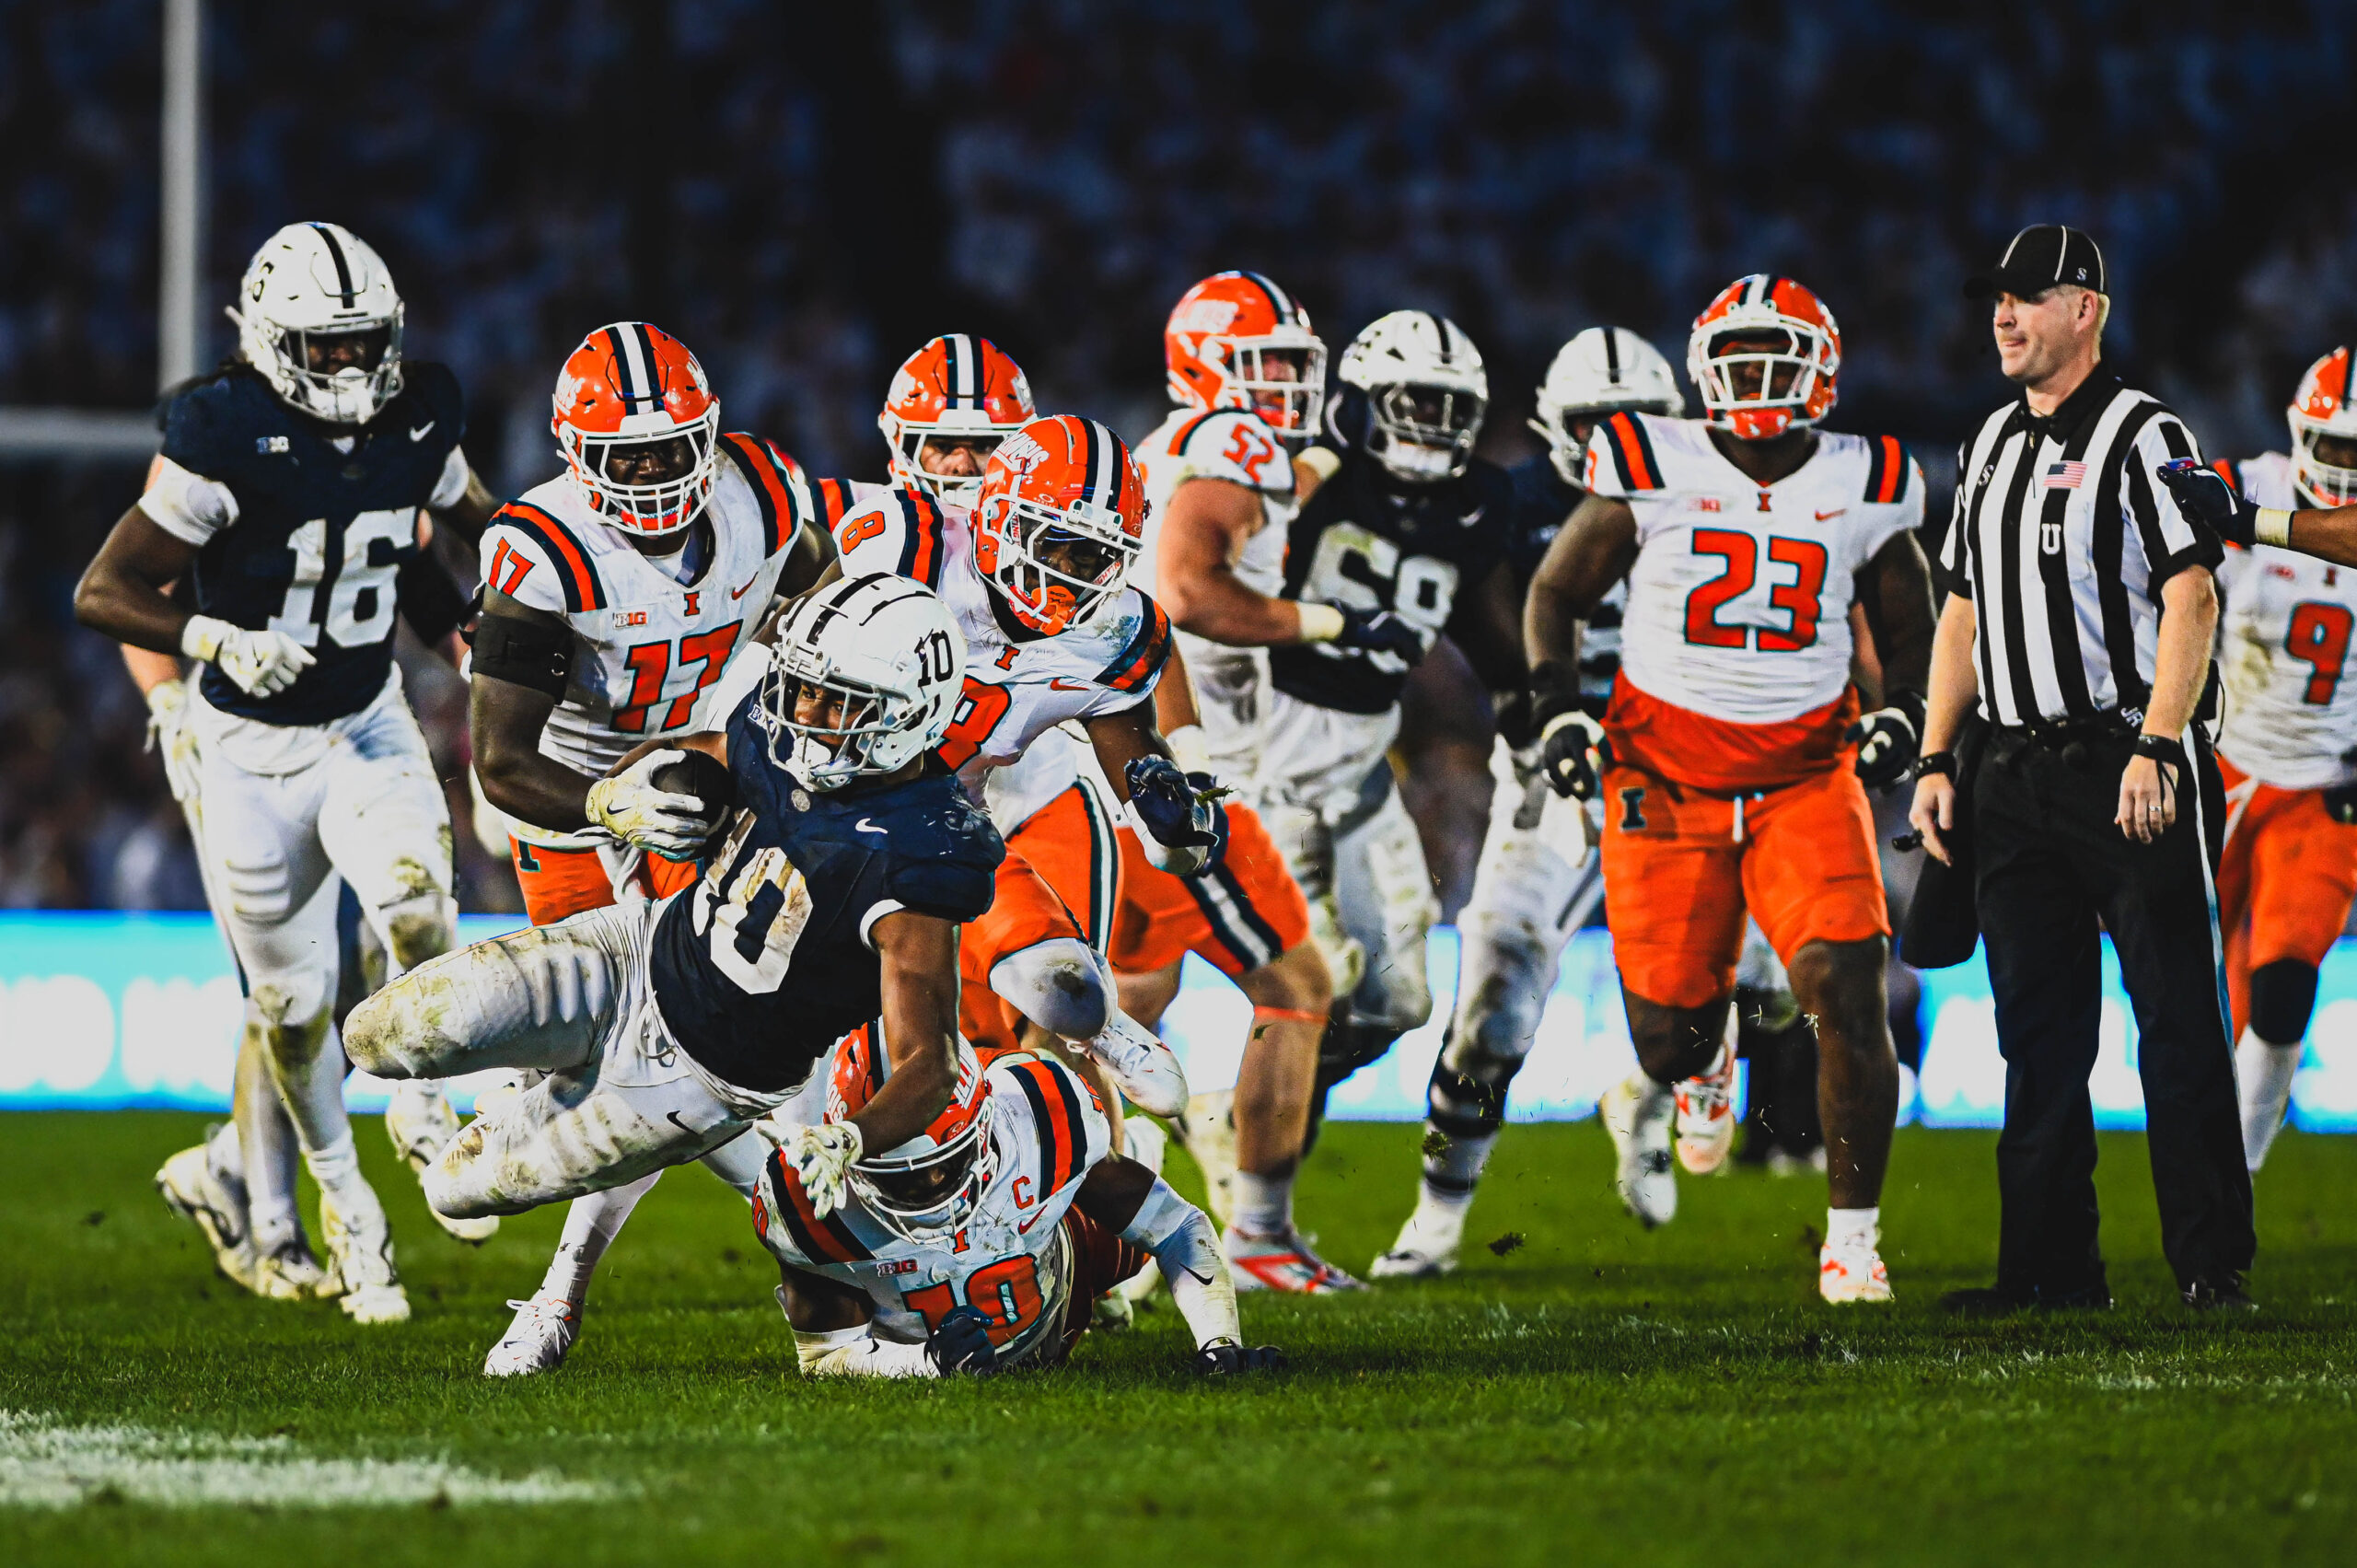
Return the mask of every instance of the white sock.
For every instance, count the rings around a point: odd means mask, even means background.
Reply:
[[[1427,1178],[1421,1182],[1419,1208],[1436,1217],[1444,1217],[1460,1225],[1475,1196],[1471,1190],[1455,1191],[1438,1188]]]
[[[2282,1124],[2293,1081],[2303,1051],[2300,1041],[2284,1046],[2266,1040],[2246,1027],[2236,1051],[2236,1067],[2247,1168],[2254,1172],[2259,1168],[2276,1134]]]
[[[1642,1096],[1637,1119],[1641,1121],[1668,1114],[1675,1104],[1676,1084],[1663,1084],[1640,1067],[1631,1079],[1640,1088]]]
[[[305,1161],[322,1194],[349,1222],[381,1205],[360,1170],[353,1135],[348,1127],[336,1141],[321,1148],[305,1151]]]
[[[1257,1237],[1277,1236],[1289,1232],[1293,1225],[1292,1195],[1295,1178],[1291,1172],[1279,1176],[1260,1176],[1240,1170],[1235,1175],[1232,1191],[1231,1227]]]
[[[1826,1244],[1839,1250],[1871,1250],[1877,1246],[1879,1206],[1854,1209],[1829,1208]]]
[[[559,1246],[545,1274],[539,1295],[561,1298],[577,1307],[585,1303],[590,1281],[603,1255],[638,1202],[663,1175],[660,1169],[634,1181],[577,1199],[569,1206]]]

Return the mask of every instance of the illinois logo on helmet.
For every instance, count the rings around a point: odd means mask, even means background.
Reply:
[[[1036,419],[997,448],[988,466],[974,515],[973,533],[976,564],[1021,623],[1051,636],[1088,621],[1120,594],[1142,542],[1147,507],[1142,473],[1124,443],[1103,424],[1071,414]]]
[[[712,491],[717,463],[720,406],[698,361],[677,338],[648,323],[625,321],[594,330],[567,357],[555,385],[552,426],[579,494],[599,518],[625,532],[654,538],[674,533],[692,524]]]
[[[2357,354],[2347,345],[2333,349],[2312,365],[2303,377],[2286,415],[2291,433],[2293,482],[2298,494],[2313,505],[2329,508],[2357,502]]]
[[[1723,290],[1695,319],[1688,346],[1688,371],[1704,406],[1708,422],[1747,440],[1767,440],[1821,420],[1835,406],[1841,337],[1832,314],[1810,290],[1790,279],[1761,273],[1741,278]]]
[[[952,1234],[969,1222],[996,1174],[996,1149],[991,1136],[991,1084],[972,1047],[961,1040],[957,1044],[957,1080],[948,1104],[923,1132],[895,1147],[866,1156],[847,1167],[847,1184],[877,1220],[904,1240],[919,1243]],[[842,1122],[856,1115],[889,1078],[891,1069],[872,1025],[853,1032],[837,1049],[829,1081],[826,1121]]]
[[[1305,443],[1314,436],[1326,381],[1327,354],[1304,308],[1271,280],[1257,272],[1229,271],[1209,276],[1190,288],[1174,308],[1166,324],[1165,342],[1168,386],[1175,403],[1208,410],[1251,410],[1286,441]]]
[[[970,506],[980,490],[984,466],[999,444],[1035,418],[1036,412],[1027,377],[1014,360],[988,340],[958,332],[934,338],[904,361],[894,377],[877,424],[892,450],[890,471],[896,483],[923,490],[946,502]]]

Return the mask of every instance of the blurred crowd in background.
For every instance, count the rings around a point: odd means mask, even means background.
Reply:
[[[1959,280],[2025,221],[2072,221],[2099,237],[2114,279],[2107,352],[2227,456],[2282,447],[2281,410],[2302,366],[2357,328],[2357,171],[2322,154],[2357,74],[2357,9],[2322,0],[2258,0],[2231,8],[2154,0],[1945,6],[1666,0],[1644,7],[1511,0],[1281,7],[1228,0],[979,0],[845,6],[753,0],[377,0],[308,9],[211,0],[207,298],[225,302],[252,245],[286,220],[332,217],[380,249],[409,301],[408,352],[454,365],[470,397],[470,458],[509,493],[555,471],[545,400],[558,362],[589,326],[641,315],[679,332],[713,374],[728,424],[775,436],[817,473],[882,477],[873,416],[892,366],[933,332],[982,331],[1026,365],[1043,407],[1087,412],[1141,436],[1163,408],[1160,327],[1170,300],[1204,272],[1243,264],[1281,277],[1336,345],[1385,309],[1419,305],[1453,315],[1488,355],[1494,398],[1485,451],[1521,458],[1531,387],[1562,339],[1602,319],[1637,328],[1680,361],[1688,320],[1721,285],[1755,269],[1793,273],[1829,302],[1846,336],[1837,428],[1892,430],[1914,445],[1943,499],[1955,441],[2004,389]],[[138,409],[155,396],[158,0],[0,1],[0,403]],[[140,484],[139,466],[0,461],[0,906],[198,907],[202,897],[160,771],[140,749],[145,713],[110,647],[69,624],[70,586]],[[463,696],[447,668],[414,650],[406,664],[448,773],[463,771]],[[1424,816],[1453,909],[1481,819],[1438,798]],[[513,882],[460,831],[467,907],[513,907]],[[1486,743],[1435,720],[1423,743],[1461,768]]]

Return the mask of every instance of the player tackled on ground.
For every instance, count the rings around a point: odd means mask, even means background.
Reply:
[[[473,533],[488,508],[459,447],[464,422],[459,386],[447,368],[401,358],[402,302],[380,258],[338,225],[300,223],[278,231],[254,256],[238,292],[239,361],[180,390],[166,409],[164,449],[145,496],[117,523],[76,591],[81,621],[137,648],[187,655],[204,668],[182,719],[196,741],[197,849],[250,996],[248,1018],[320,1190],[328,1268],[311,1256],[284,1183],[249,1185],[280,1201],[251,1215],[251,1287],[267,1296],[332,1295],[358,1321],[396,1321],[408,1317],[382,1204],[360,1172],[343,1101],[345,1062],[333,1028],[340,886],[350,886],[398,970],[445,953],[455,933],[450,821],[431,759],[392,664],[397,574],[418,554],[421,508]],[[456,1120],[430,1084],[396,1099],[421,1130],[422,1152],[438,1149]],[[217,1145],[193,1179],[218,1188],[244,1165]],[[250,1093],[239,1119],[263,1160],[271,1141]],[[193,590],[193,615],[162,592],[183,578]]]
[[[1817,432],[1835,401],[1840,337],[1829,311],[1796,282],[1759,274],[1731,284],[1697,319],[1689,344],[1689,369],[1709,415],[1704,422],[1618,413],[1596,429],[1588,452],[1584,500],[1538,567],[1525,621],[1548,771],[1558,792],[1602,801],[1606,901],[1640,1071],[1607,1095],[1599,1109],[1616,1144],[1623,1198],[1649,1224],[1667,1217],[1675,1202],[1669,1147],[1675,1086],[1719,1057],[1747,909],[1789,968],[1793,991],[1817,1025],[1831,1203],[1818,1285],[1831,1302],[1887,1301],[1891,1292],[1878,1250],[1878,1203],[1895,1119],[1898,1078],[1884,986],[1889,924],[1864,787],[1897,783],[1914,758],[1921,735],[1933,622],[1927,565],[1912,532],[1922,520],[1923,481],[1898,441]],[[1620,675],[1601,725],[1578,706],[1579,623],[1623,575],[1631,584]],[[1886,707],[1862,719],[1852,683],[1852,605],[1863,607],[1886,671]]]
[[[834,1192],[866,1146],[892,1150],[924,1131],[948,1104],[957,1080],[958,926],[986,909],[1003,843],[954,779],[930,760],[955,704],[964,648],[954,620],[935,595],[899,577],[871,575],[832,584],[798,603],[781,627],[770,672],[718,733],[683,738],[680,749],[726,763],[726,777],[697,787],[699,799],[733,801],[726,834],[697,884],[654,903],[632,900],[476,945],[413,972],[354,1010],[349,1037],[354,1060],[388,1077],[426,1076],[497,1065],[525,1070],[531,1081],[517,1098],[467,1125],[425,1178],[428,1201],[447,1214],[507,1214],[620,1185],[722,1147],[793,1095],[848,1030],[879,1018],[892,1070],[888,1082],[849,1121],[804,1130],[793,1155],[806,1185]]]

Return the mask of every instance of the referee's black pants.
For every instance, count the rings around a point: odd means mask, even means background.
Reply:
[[[2149,1153],[2166,1255],[2181,1287],[2199,1274],[2247,1270],[2255,1250],[2251,1191],[2243,1146],[2224,1002],[2212,877],[2223,817],[2223,786],[2207,746],[2194,749],[2201,808],[2187,795],[2172,827],[2154,844],[2130,841],[2115,823],[2121,774],[2133,751],[2130,736],[2103,734],[2061,749],[2016,729],[1994,730],[1976,779],[1973,802],[1978,910],[1992,986],[1999,1044],[2007,1065],[2004,1126],[1997,1146],[2002,1210],[1998,1289],[2026,1299],[2062,1300],[2106,1291],[2093,1173],[2097,1159],[2088,1081],[2097,1052],[2100,1020],[2099,923],[2111,935],[2140,1029],[2139,1069],[2146,1102]]]

